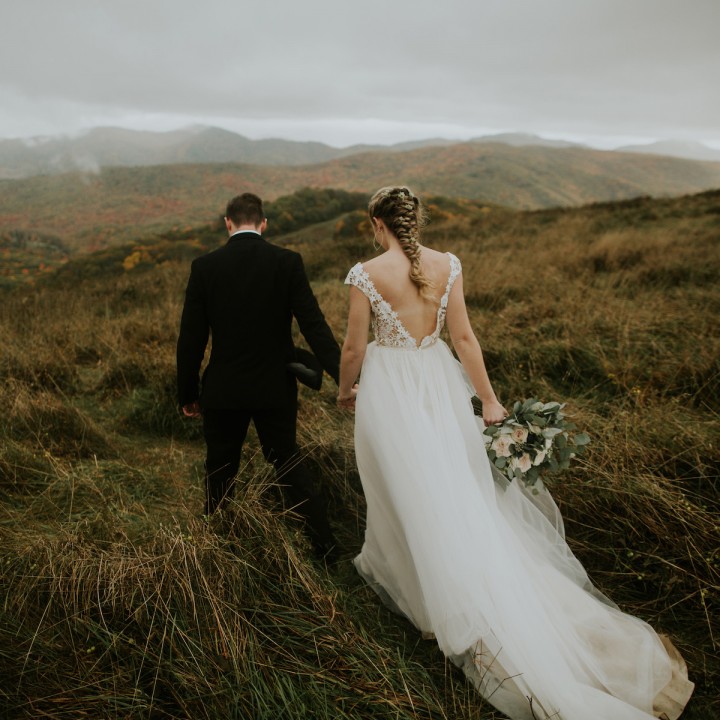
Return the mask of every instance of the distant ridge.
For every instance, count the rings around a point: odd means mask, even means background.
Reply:
[[[225,163],[229,162],[276,166],[311,165],[370,152],[392,153],[405,152],[432,147],[448,147],[470,143],[509,145],[513,147],[578,148],[585,146],[562,140],[554,140],[527,133],[506,133],[477,137],[467,141],[434,138],[383,145],[358,144],[343,148],[336,148],[321,142],[302,142],[280,139],[252,140],[239,134],[216,127],[194,126],[169,132],[138,131],[112,127],[95,128],[77,136],[0,140],[0,178],[10,179],[78,171],[95,172],[108,167],[134,167],[194,163]],[[720,160],[720,151],[716,157],[700,157],[699,145],[688,149],[693,159]],[[666,154],[685,157],[674,143]],[[637,148],[632,151],[662,153],[661,143],[657,149]]]
[[[473,139],[473,142],[501,143],[517,147],[533,146],[537,146],[558,148],[581,147],[588,147],[584,145],[563,140],[556,140],[544,138],[534,134],[518,133],[501,133],[492,135],[482,136]]]
[[[666,140],[644,145],[638,145],[624,146],[616,149],[621,152],[629,152],[659,155],[705,161],[720,161],[720,150],[717,150],[698,142],[671,140]]]

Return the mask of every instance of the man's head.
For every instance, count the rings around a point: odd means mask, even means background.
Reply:
[[[263,212],[262,201],[258,196],[251,193],[244,193],[233,198],[227,205],[225,218],[227,230],[232,233],[242,229],[252,229],[262,233],[265,229],[267,223]]]

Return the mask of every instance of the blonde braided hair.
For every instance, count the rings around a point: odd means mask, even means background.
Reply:
[[[424,273],[421,264],[421,253],[419,243],[419,230],[427,222],[427,215],[419,199],[406,187],[383,187],[372,196],[368,206],[369,217],[381,219],[398,240],[411,265],[409,276],[418,289],[422,298],[434,302],[438,302],[433,293],[435,285]]]

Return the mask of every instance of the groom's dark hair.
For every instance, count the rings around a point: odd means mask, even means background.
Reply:
[[[243,193],[230,200],[226,209],[226,217],[236,226],[249,224],[257,227],[261,224],[265,217],[263,212],[262,201],[257,195],[250,193]]]

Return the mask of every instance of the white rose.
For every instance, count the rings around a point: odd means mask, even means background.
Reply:
[[[513,457],[511,461],[511,465],[512,469],[518,468],[523,473],[527,472],[532,466],[532,461],[528,453],[523,453],[520,458]]]
[[[544,460],[546,456],[546,451],[544,450],[538,453],[535,458],[533,462],[534,466],[539,466]]]
[[[511,435],[513,440],[518,443],[523,443],[526,441],[528,434],[528,430],[523,427],[514,427]]]
[[[506,434],[496,436],[491,445],[492,449],[495,450],[497,457],[510,457],[511,453],[510,448],[513,442],[511,437]]]

